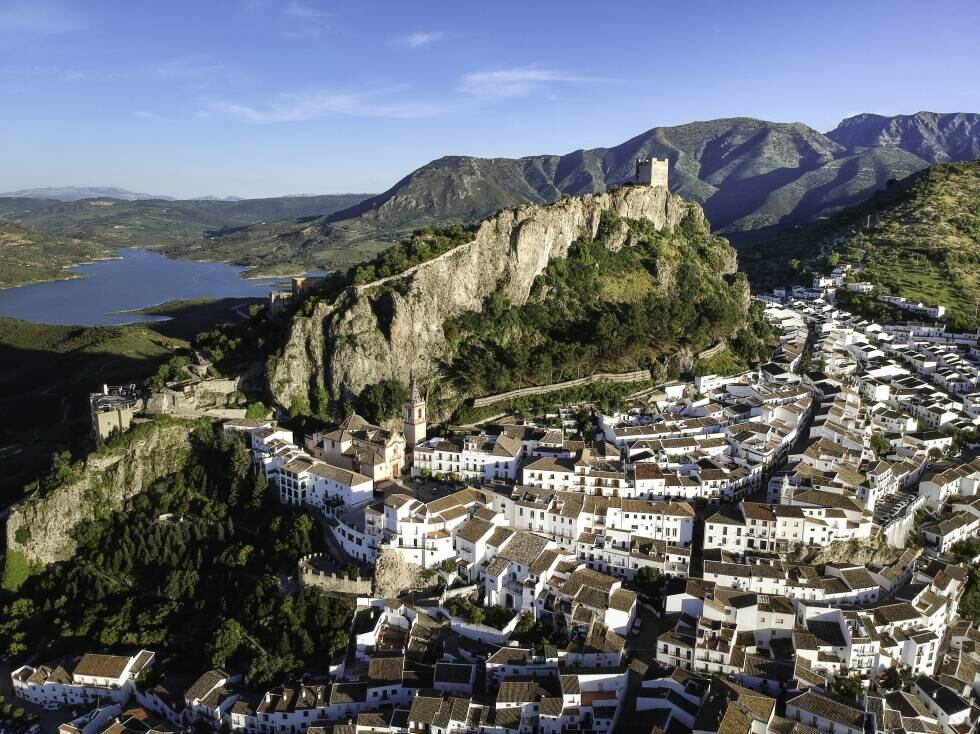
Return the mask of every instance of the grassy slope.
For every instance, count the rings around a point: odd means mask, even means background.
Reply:
[[[96,243],[87,240],[49,234],[11,222],[0,220],[0,288],[37,282],[71,278],[65,268],[109,255],[108,250]]]
[[[803,279],[811,271],[822,272],[827,269],[826,258],[833,253],[866,266],[862,277],[892,292],[925,302],[945,304],[956,325],[972,329],[977,327],[976,305],[980,300],[980,162],[935,165],[887,188],[867,201],[826,220],[802,227],[757,245],[741,248],[740,261],[758,290]],[[789,266],[793,259],[800,260],[802,275]]]
[[[295,271],[296,265],[309,269],[342,271],[371,258],[391,245],[396,237],[380,233],[358,221],[336,226],[327,223],[323,217],[308,221],[288,220],[263,223],[208,240],[188,241],[176,241],[162,248],[169,256],[226,260],[253,267],[255,275],[273,275],[285,271]]]
[[[114,327],[87,327],[41,325],[0,317],[0,414],[9,418],[0,428],[0,456],[4,461],[4,471],[0,478],[0,507],[4,507],[17,497],[23,485],[35,479],[48,468],[52,454],[67,448],[82,451],[89,447],[88,424],[88,394],[104,384],[139,382],[152,374],[196,333],[211,328],[217,322],[235,320],[234,306],[249,302],[243,298],[214,302],[184,302],[155,307],[154,312],[174,316],[172,321]]]

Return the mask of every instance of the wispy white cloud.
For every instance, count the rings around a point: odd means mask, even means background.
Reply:
[[[614,79],[590,76],[566,70],[540,66],[524,66],[468,73],[462,77],[459,84],[459,90],[470,95],[492,98],[515,98],[528,96],[550,86],[561,83],[608,83],[618,81]]]
[[[36,78],[50,81],[73,82],[85,80],[91,78],[90,74],[79,69],[62,67],[57,65],[34,65],[29,67],[10,66],[0,67],[0,77]]]
[[[313,2],[305,2],[301,0],[291,0],[282,8],[281,29],[281,37],[291,41],[318,41],[324,38],[332,29],[329,21],[330,13]]]
[[[412,33],[399,39],[400,44],[411,49],[418,49],[439,41],[445,40],[447,36],[444,32],[438,31],[432,31],[428,32],[418,32]]]
[[[443,105],[426,100],[413,98],[405,94],[409,88],[402,86],[355,91],[320,89],[280,93],[260,104],[249,104],[221,99],[203,100],[198,115],[203,118],[219,115],[232,118],[249,124],[268,124],[297,122],[336,116],[380,117],[404,119],[432,117],[443,113]]]
[[[241,69],[231,64],[225,63],[208,54],[194,54],[171,59],[152,65],[150,69],[151,74],[162,81],[181,83],[196,87],[202,87],[239,80],[245,76]]]
[[[303,2],[299,0],[292,0],[285,6],[285,11],[286,15],[297,18],[323,18],[328,17],[329,13],[314,5]]]
[[[81,19],[62,5],[48,0],[11,0],[0,4],[0,33],[55,34],[64,33],[77,30],[82,27]]]
[[[171,118],[159,114],[151,111],[143,110],[136,110],[131,112],[131,116],[140,119],[156,122],[170,122]]]

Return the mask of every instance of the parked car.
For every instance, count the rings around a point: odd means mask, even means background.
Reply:
[[[631,630],[631,635],[637,635],[641,629],[642,621],[640,617],[636,617],[632,625]]]
[[[62,704],[55,702],[49,702],[43,706],[44,710],[49,711],[53,711],[61,709]]]

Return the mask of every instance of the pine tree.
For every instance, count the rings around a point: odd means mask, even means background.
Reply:
[[[259,509],[263,504],[268,487],[268,482],[264,470],[260,467],[256,472],[254,480],[252,494],[250,500],[250,507],[253,509]]]

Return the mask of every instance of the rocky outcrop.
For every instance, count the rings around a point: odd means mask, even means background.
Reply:
[[[289,335],[282,353],[269,358],[267,364],[269,389],[279,405],[288,409],[303,401],[312,406],[319,396],[326,393],[325,339],[324,331],[336,309],[333,305],[319,302],[310,316],[294,316]]]
[[[191,449],[190,434],[197,424],[193,422],[170,419],[160,419],[132,428],[123,447],[101,449],[87,458],[78,478],[48,491],[42,495],[28,498],[13,507],[7,522],[7,549],[22,554],[30,565],[47,564],[68,559],[76,547],[71,531],[78,522],[99,516],[122,507],[125,502],[161,477],[169,475],[182,466]]]
[[[374,572],[374,587],[373,596],[380,598],[392,598],[407,592],[424,590],[431,585],[422,567],[406,560],[398,553],[389,549],[383,549],[379,555]]]
[[[868,538],[835,541],[825,546],[797,546],[789,555],[790,560],[816,565],[823,564],[844,564],[877,565],[886,566],[896,562],[905,550],[905,548],[896,548],[889,545],[884,533],[877,533]]]
[[[297,318],[282,356],[269,361],[269,386],[278,403],[287,408],[302,398],[314,403],[324,387],[336,398],[358,392],[365,386],[389,377],[407,382],[411,373],[424,378],[434,373],[447,348],[442,323],[467,311],[480,310],[486,298],[501,289],[512,304],[526,304],[534,281],[553,259],[565,257],[573,241],[595,237],[604,211],[609,210],[622,219],[648,220],[658,229],[674,228],[690,213],[708,230],[702,210],[661,188],[630,186],[607,193],[564,199],[548,206],[522,205],[506,209],[481,223],[472,241],[395,276],[347,290],[333,305],[320,304],[311,316]],[[620,226],[607,239],[607,246],[614,249],[628,244],[628,227]],[[736,266],[734,250],[724,272],[733,272]]]

